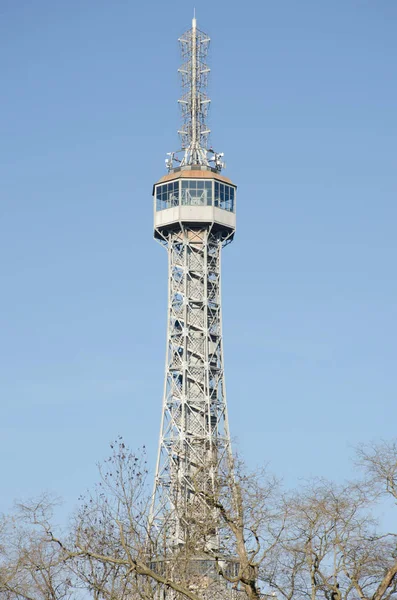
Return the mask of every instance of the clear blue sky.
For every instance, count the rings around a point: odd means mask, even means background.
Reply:
[[[322,475],[341,479],[354,473],[349,458],[355,443],[394,436],[396,427],[397,291],[396,272],[397,4],[395,0],[266,1],[196,3],[199,26],[211,36],[212,143],[226,155],[228,175],[238,184],[238,230],[234,243],[225,249],[223,263],[224,333],[229,410],[232,432],[251,467],[265,461],[292,486],[301,476]],[[1,292],[0,297],[0,431],[1,509],[8,510],[14,498],[36,495],[45,488],[63,496],[69,509],[96,476],[95,463],[108,454],[108,442],[120,432],[133,447],[146,444],[153,462],[157,446],[163,382],[166,318],[166,252],[152,240],[151,184],[163,175],[165,152],[178,148],[178,36],[190,26],[194,2],[134,2],[130,0],[0,1],[0,207]]]

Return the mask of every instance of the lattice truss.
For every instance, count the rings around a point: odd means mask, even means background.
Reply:
[[[179,38],[183,64],[178,70],[181,76],[182,96],[178,101],[181,109],[183,123],[181,128],[178,132],[181,138],[182,148],[186,151],[181,164],[208,164],[207,154],[209,130],[206,123],[210,100],[206,93],[208,82],[208,75],[210,71],[206,61],[210,39],[205,33],[196,28],[195,19],[193,19],[193,27]]]
[[[169,290],[167,352],[163,410],[152,517],[153,524],[162,527],[165,518],[173,520],[169,536],[173,538],[175,544],[183,544],[189,520],[185,515],[192,514],[193,509],[202,511],[202,519],[208,518],[208,508],[202,500],[198,500],[198,492],[216,493],[216,478],[220,464],[230,456],[230,439],[228,427],[223,365],[220,288],[221,274],[221,250],[224,240],[221,233],[213,233],[210,227],[197,230],[182,226],[181,231],[170,233],[167,242],[169,262]]]

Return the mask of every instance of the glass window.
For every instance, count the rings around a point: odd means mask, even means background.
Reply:
[[[234,211],[234,202],[235,192],[234,187],[228,185],[217,181],[215,181],[214,188],[214,206],[219,207],[225,210],[232,212]]]
[[[181,204],[188,206],[197,206],[212,205],[212,181],[196,180],[184,180],[182,183],[182,191]]]
[[[225,186],[222,182],[220,185],[220,208],[225,209]]]
[[[219,202],[220,186],[218,181],[215,181],[214,188],[215,188],[214,199],[214,206],[218,207],[219,206]]]
[[[235,191],[234,187],[218,181],[208,180],[192,180],[186,179],[163,184],[156,187],[156,210],[158,211],[177,206],[180,204],[187,206],[215,206],[231,212],[235,211]]]
[[[179,204],[179,181],[157,186],[156,191],[156,211],[162,210],[176,206]]]
[[[232,187],[230,187],[230,197],[229,210],[232,212],[234,212],[234,188]]]

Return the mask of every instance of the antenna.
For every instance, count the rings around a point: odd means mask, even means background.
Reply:
[[[183,63],[178,70],[181,76],[182,95],[178,102],[181,108],[182,125],[178,132],[181,139],[181,149],[168,153],[165,162],[169,173],[176,167],[198,165],[214,169],[219,172],[227,165],[221,160],[223,153],[217,153],[212,147],[208,148],[208,141],[210,130],[206,123],[210,101],[207,95],[208,77],[210,70],[206,62],[210,40],[209,36],[197,28],[196,11],[194,7],[192,22],[192,28],[183,34],[179,39]]]
[[[181,162],[181,166],[197,164],[208,166],[207,150],[208,138],[210,131],[206,124],[206,120],[210,101],[206,93],[207,89],[209,68],[206,61],[210,39],[208,35],[198,29],[194,9],[194,15],[192,21],[192,28],[182,35],[179,39],[183,63],[178,70],[181,76],[182,96],[179,100],[182,116],[182,127],[178,132],[181,138],[184,156]]]

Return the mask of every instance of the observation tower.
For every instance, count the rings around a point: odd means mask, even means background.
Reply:
[[[159,531],[166,531],[166,544],[170,550],[183,548],[197,523],[208,528],[204,531],[206,548],[210,551],[219,548],[219,532],[214,511],[204,498],[215,494],[220,471],[231,461],[231,444],[228,424],[223,354],[221,293],[221,255],[223,247],[233,240],[236,222],[236,185],[222,174],[223,154],[215,152],[208,141],[210,131],[206,123],[210,100],[207,95],[208,68],[206,60],[210,38],[197,27],[196,18],[192,18],[192,27],[179,38],[183,65],[178,69],[181,78],[182,92],[179,102],[182,117],[180,150],[168,154],[166,161],[167,173],[153,186],[154,208],[154,236],[168,252],[168,297],[165,377],[160,434],[150,525]]]

